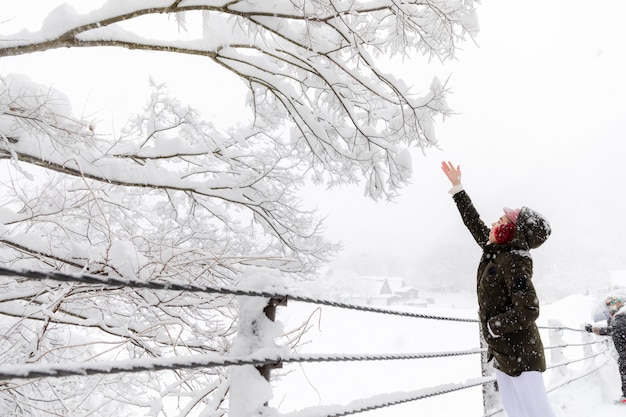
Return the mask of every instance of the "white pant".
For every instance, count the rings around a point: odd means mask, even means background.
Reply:
[[[556,417],[548,399],[542,374],[536,371],[530,371],[522,372],[518,377],[512,377],[496,369],[495,373],[501,397],[502,403],[508,417]]]

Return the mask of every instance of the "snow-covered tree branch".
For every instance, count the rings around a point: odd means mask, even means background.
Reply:
[[[331,185],[364,182],[366,194],[375,199],[393,198],[412,173],[408,149],[435,146],[434,121],[449,114],[445,85],[434,79],[428,91],[416,96],[405,83],[380,69],[379,60],[398,54],[422,54],[441,60],[453,57],[457,43],[477,31],[472,0],[395,1],[387,0],[341,2],[333,1],[106,0],[100,7],[82,15],[62,4],[43,21],[40,30],[5,33],[0,21],[0,59],[62,48],[121,48],[166,54],[174,61],[179,54],[197,55],[234,75],[247,87],[251,116],[226,130],[218,129],[195,109],[171,96],[165,85],[153,83],[151,96],[120,132],[108,132],[96,123],[77,117],[63,93],[21,75],[0,73],[0,167],[3,171],[0,236],[0,262],[8,265],[201,284],[236,282],[253,267],[299,274],[314,272],[337,248],[324,239],[322,224],[316,213],[302,206],[298,192],[307,180]],[[0,285],[0,313],[3,317],[0,363],[64,363],[230,351],[236,318],[231,297],[9,280]],[[0,392],[6,412],[38,409],[54,390],[54,410],[73,409],[77,415],[125,415],[141,409],[151,415],[164,415],[176,397],[175,414],[182,416],[203,407],[207,416],[224,413],[228,381],[221,369],[178,371],[166,379],[151,375],[103,376],[95,383],[69,377],[53,387],[48,382],[6,384]]]
[[[58,7],[44,22],[40,31],[9,34],[0,37],[0,57],[70,47],[113,47],[201,55],[236,74],[249,86],[258,129],[279,125],[291,129],[294,148],[319,174],[331,172],[334,181],[357,181],[365,176],[367,191],[373,197],[392,196],[411,173],[406,159],[398,157],[403,146],[428,147],[436,142],[432,126],[433,118],[450,112],[445,101],[445,87],[434,81],[429,93],[421,97],[412,96],[408,88],[391,75],[380,73],[373,56],[416,51],[442,59],[454,55],[456,41],[476,31],[472,1],[351,2],[315,1],[292,2],[202,1],[194,3],[147,0],[130,4],[117,1],[106,2],[100,9],[80,16],[67,6]],[[153,24],[164,25],[166,17],[173,17],[174,25],[188,30],[189,39],[173,41],[168,35],[159,40],[141,30]],[[194,19],[202,19],[195,33],[192,29]]]

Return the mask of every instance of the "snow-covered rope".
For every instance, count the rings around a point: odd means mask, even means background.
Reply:
[[[554,330],[567,330],[577,332],[585,332],[586,330],[578,328],[573,328],[565,326],[538,326],[539,329]]]
[[[605,361],[600,365],[593,368],[583,373],[582,373],[575,377],[569,379],[559,384],[554,386],[547,390],[549,392],[555,391],[555,390],[563,387],[573,382],[584,378],[599,370],[609,364],[609,360]]]
[[[547,367],[547,369],[551,369],[555,368],[569,365],[578,362],[584,361],[590,359],[591,359],[605,353],[609,351],[607,346],[606,348],[598,352],[591,355],[585,356],[581,358],[572,360],[565,361],[553,364]]]
[[[407,354],[301,354],[291,355],[282,362],[321,362],[344,361],[371,361],[394,360],[425,359],[444,357],[462,356],[466,355],[479,354],[487,351],[487,349],[481,348],[458,351],[436,352],[413,353]]]
[[[43,280],[48,279],[63,282],[76,282],[109,286],[124,286],[134,288],[144,288],[156,290],[168,290],[211,293],[240,296],[252,296],[276,299],[285,299],[340,308],[369,312],[417,318],[474,323],[478,323],[478,319],[472,318],[464,318],[425,314],[340,302],[288,293],[281,293],[246,289],[224,286],[200,286],[189,284],[169,283],[128,279],[88,274],[69,274],[51,271],[47,272],[0,267],[0,276],[20,276],[30,279]],[[584,330],[562,326],[538,326],[539,329],[558,330],[568,330],[578,332],[584,332]]]
[[[164,358],[138,359],[81,364],[61,364],[47,365],[37,364],[0,366],[0,379],[23,379],[109,373],[140,372],[209,367],[277,365],[281,363],[296,362],[371,361],[422,359],[483,353],[486,349],[473,349],[464,351],[405,354],[299,354],[264,357],[259,353],[245,357],[221,357],[216,354]],[[225,294],[225,295],[259,297],[271,299],[284,299],[348,309],[426,319],[448,320],[462,322],[477,323],[478,319],[472,319],[432,315],[338,302],[286,293],[253,290],[224,286],[201,286],[186,284],[148,281],[84,274],[66,274],[53,271],[49,272],[15,269],[0,267],[0,275],[21,277],[38,280],[51,280],[59,282],[75,282],[108,286]],[[462,384],[447,384],[407,393],[393,393],[354,401],[346,406],[333,406],[315,407],[298,411],[298,416],[308,415],[307,410],[311,411],[311,416],[330,417],[350,415],[412,401],[492,382],[496,379],[491,375]],[[605,353],[607,349],[592,355],[551,365],[549,369],[591,359]],[[585,330],[559,326],[540,326],[541,329],[564,330],[581,332]],[[565,344],[545,348],[549,349],[590,345],[596,342],[577,344]],[[571,382],[583,378],[599,368],[567,381],[551,390],[557,389]],[[499,413],[501,409],[485,415],[487,417]]]
[[[599,340],[588,341],[590,342],[580,343],[567,343],[558,345],[548,346],[544,346],[544,350],[571,347],[577,347],[595,345],[599,345],[604,343],[603,341]]]
[[[186,356],[179,356],[166,358],[134,359],[83,364],[70,363],[64,364],[34,364],[4,365],[0,366],[0,379],[29,379],[45,377],[82,376],[100,374],[111,374],[131,372],[157,371],[166,370],[251,365],[257,366],[294,362],[378,361],[423,359],[469,355],[483,353],[486,349],[477,348],[463,351],[433,352],[402,354],[291,354],[287,356],[264,356],[257,354],[244,357],[224,357],[217,354],[210,354]]]
[[[390,394],[383,394],[367,398],[355,400],[345,405],[317,406],[299,410],[289,413],[278,415],[282,417],[338,417],[365,412],[423,399],[452,392],[474,387],[493,382],[496,377],[482,377],[469,380],[463,383],[450,383],[408,392],[398,392]]]
[[[347,309],[417,318],[477,323],[477,319],[462,318],[423,314],[412,312],[388,309],[340,302],[303,296],[302,295],[254,290],[223,286],[200,286],[187,284],[147,281],[86,274],[69,274],[52,271],[48,272],[0,267],[0,275],[7,276],[18,276],[38,280],[51,280],[63,282],[78,282],[86,284],[93,284],[118,287],[122,286],[134,288],[143,288],[155,290],[169,290],[221,294],[228,295],[261,297],[273,299],[285,299]]]

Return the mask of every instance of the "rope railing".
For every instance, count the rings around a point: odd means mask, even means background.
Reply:
[[[461,322],[478,323],[478,319],[424,314],[342,302],[332,300],[310,297],[292,293],[282,292],[273,292],[240,288],[229,286],[202,286],[178,283],[147,281],[89,274],[72,274],[50,271],[46,272],[22,269],[14,269],[0,266],[0,276],[17,276],[35,280],[51,280],[59,282],[76,282],[85,284],[100,285],[115,287],[125,286],[131,288],[142,288],[156,290],[166,290],[220,294],[225,295],[260,297],[274,299],[282,299],[286,298],[295,301],[360,311],[417,318]],[[539,329],[556,330],[566,330],[580,332],[584,332],[584,329],[579,329],[563,326],[538,326]]]
[[[581,343],[565,343],[556,345],[548,346],[544,346],[544,350],[557,349],[565,348],[570,347],[579,347],[590,346],[595,345],[603,343],[600,341],[594,340],[596,341],[592,341]]]
[[[78,364],[74,363],[46,365],[40,364],[0,365],[0,380],[13,379],[24,379],[133,372],[162,371],[167,370],[251,365],[256,367],[275,366],[291,362],[339,362],[413,360],[480,354],[485,357],[486,348],[478,348],[458,351],[393,354],[307,354],[253,355],[242,357],[226,357],[215,354],[153,358],[145,358]],[[278,291],[264,291],[225,286],[204,286],[167,282],[150,281],[86,274],[71,274],[56,272],[48,272],[0,267],[0,276],[22,277],[31,280],[48,280],[114,287],[144,288],[152,290],[177,291],[238,296],[261,297],[273,300],[290,300],[352,310],[424,319],[430,319],[469,323],[478,323],[477,319],[434,315],[340,302]],[[400,392],[356,400],[349,404],[338,406],[320,406],[298,411],[297,416],[331,417],[345,416],[427,398],[481,385],[493,384],[495,377],[483,374],[483,376],[460,384],[446,384],[409,392]],[[562,361],[551,365],[547,369],[563,367],[577,362],[588,361],[606,353],[608,348],[578,359]],[[588,347],[599,343],[597,340],[581,343],[560,343],[544,348],[557,350],[569,347]],[[558,325],[554,326],[538,326],[541,330],[559,331],[586,332],[582,329]],[[550,389],[552,391],[595,372],[608,362],[599,367]],[[490,409],[484,417],[493,416],[503,411],[499,409]],[[292,416],[291,412],[282,416]]]
[[[415,391],[394,393],[394,395],[386,394],[363,399],[358,399],[347,405],[333,406],[324,406],[312,407],[291,413],[281,414],[280,417],[340,417],[388,407],[432,397],[451,393],[457,391],[483,385],[494,381],[496,377],[482,377],[470,380],[464,383],[452,384],[444,384]]]
[[[398,354],[292,354],[285,356],[274,355],[266,357],[257,355],[252,355],[244,357],[224,357],[217,354],[192,355],[163,358],[141,358],[124,360],[108,361],[86,364],[69,363],[48,365],[36,364],[12,365],[1,365],[0,370],[0,379],[29,379],[47,377],[79,376],[101,374],[110,374],[169,370],[250,365],[256,366],[269,365],[275,365],[283,363],[330,362],[384,361],[426,359],[480,354],[485,350],[478,348],[461,351],[433,352]]]
[[[291,300],[346,309],[416,318],[478,323],[478,319],[462,318],[423,314],[413,312],[387,309],[377,307],[347,303],[324,299],[309,297],[291,293],[264,291],[225,286],[201,286],[190,284],[148,281],[87,274],[71,274],[56,272],[48,272],[0,267],[0,276],[17,276],[35,280],[51,280],[61,282],[74,282],[115,287],[125,286],[131,288],[142,288],[156,290],[166,290],[220,294],[226,295],[260,297],[274,299],[282,299],[287,298]]]
[[[552,392],[567,385],[571,383],[582,379],[598,371],[609,364],[609,360],[606,360],[601,364],[595,367],[594,367],[589,370],[569,379],[568,379],[563,382],[548,389],[548,393]]]
[[[585,356],[581,358],[561,362],[547,366],[547,369],[551,369],[566,366],[575,363],[592,359],[600,355],[608,352],[608,348],[605,348],[605,349],[594,354]]]
[[[565,330],[577,332],[585,332],[585,330],[584,329],[568,327],[566,326],[536,326],[540,329],[549,330]]]

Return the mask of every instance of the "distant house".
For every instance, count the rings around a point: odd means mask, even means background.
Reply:
[[[358,279],[354,289],[350,297],[350,302],[360,304],[383,306],[388,306],[396,304],[426,305],[426,301],[419,297],[419,290],[413,287],[406,285],[404,278],[390,277],[383,277],[363,276]]]

